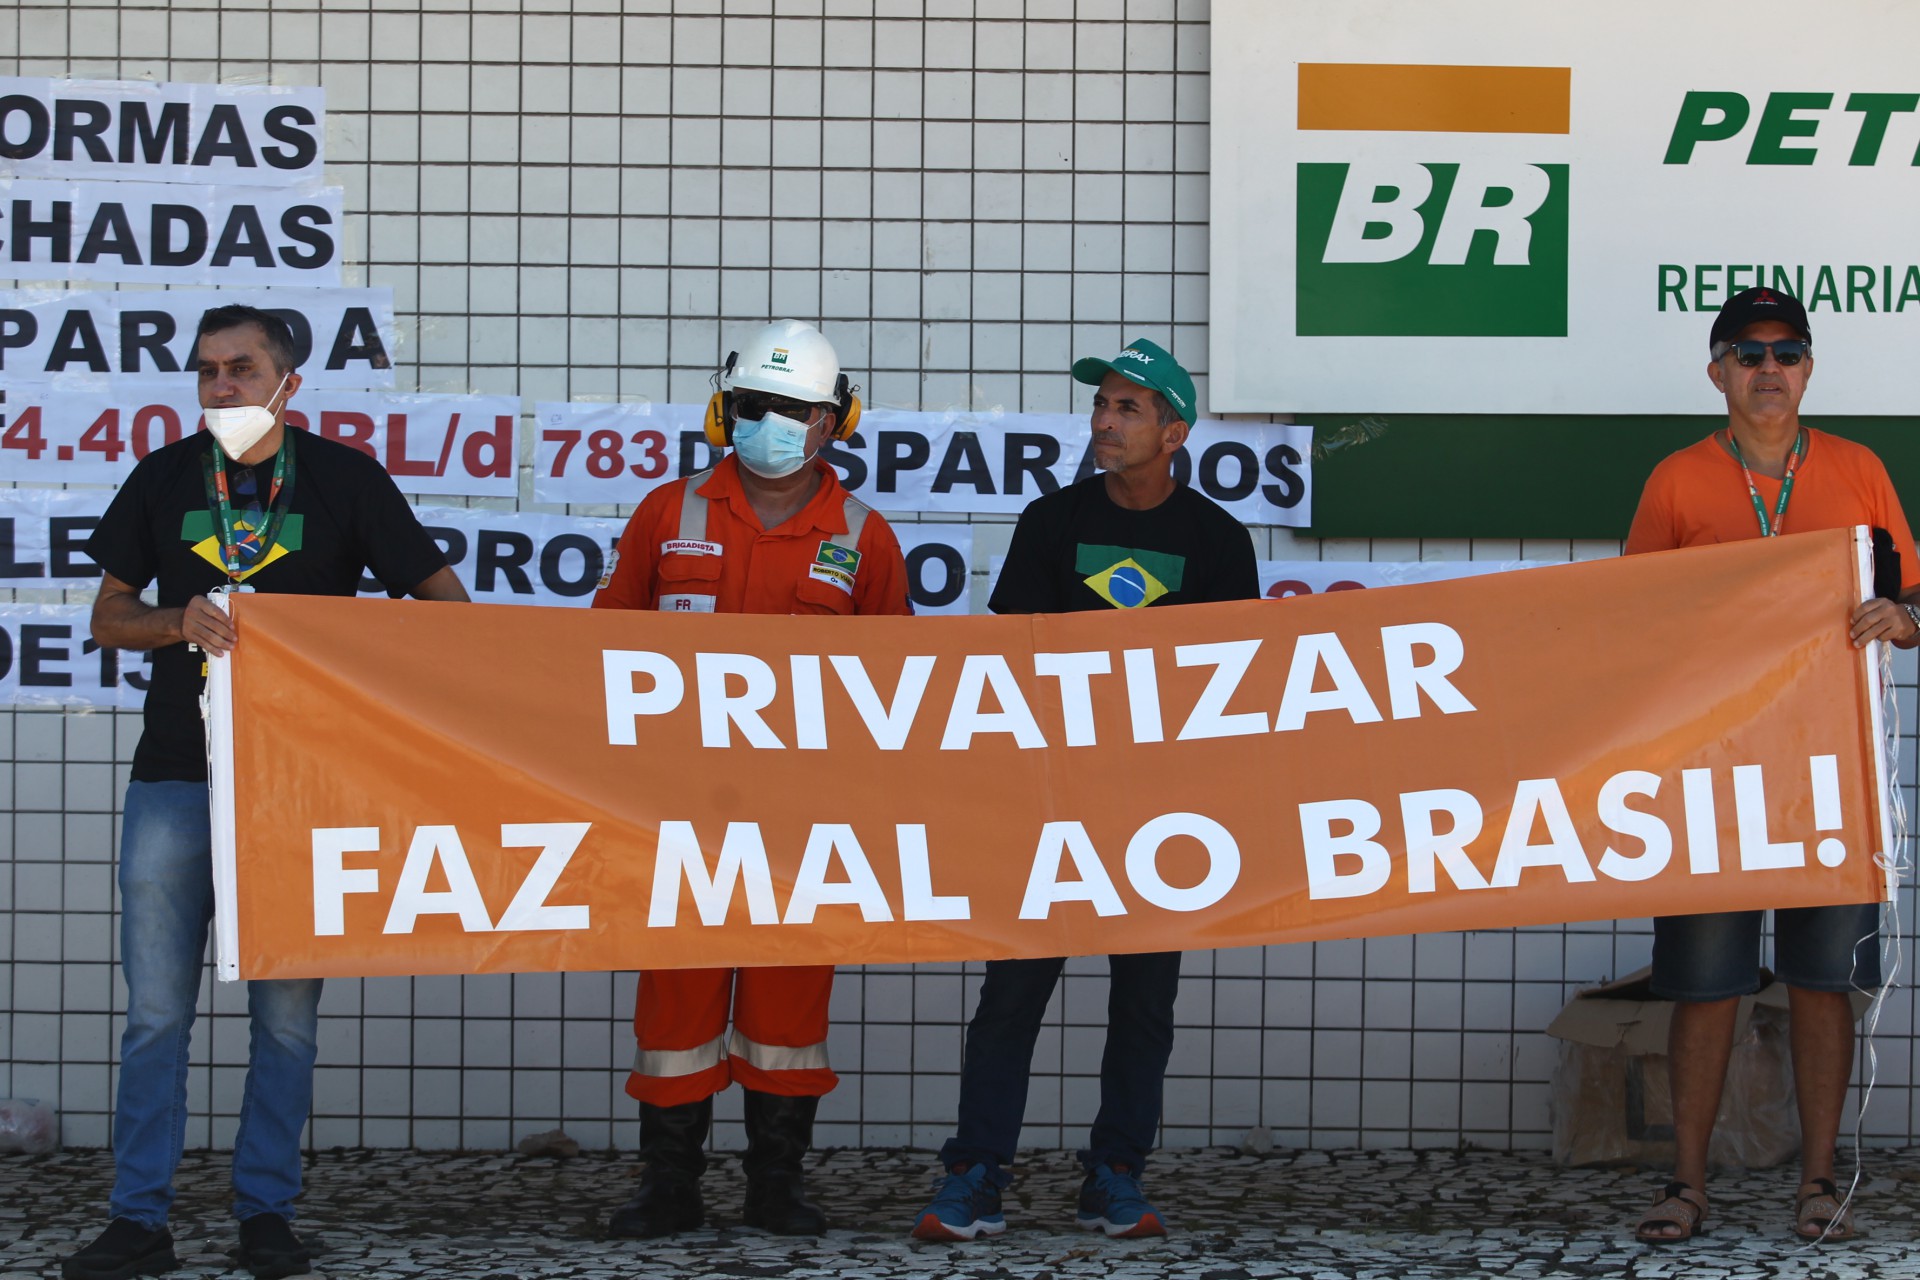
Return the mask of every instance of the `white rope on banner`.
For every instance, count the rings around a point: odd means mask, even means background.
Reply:
[[[1892,832],[1891,849],[1875,856],[1876,865],[1892,877],[1893,890],[1881,935],[1881,983],[1877,991],[1868,991],[1855,983],[1853,989],[1871,1000],[1862,1025],[1867,1071],[1853,1128],[1853,1170],[1838,1212],[1818,1237],[1805,1239],[1805,1248],[1824,1243],[1836,1224],[1849,1214],[1863,1175],[1862,1162],[1864,1123],[1877,1081],[1878,1059],[1875,1037],[1889,992],[1897,985],[1904,958],[1900,893],[1914,865],[1908,849],[1908,821],[1899,767],[1900,715],[1893,670],[1893,645],[1880,644],[1879,685],[1882,719],[1881,751],[1888,762],[1887,789]]]

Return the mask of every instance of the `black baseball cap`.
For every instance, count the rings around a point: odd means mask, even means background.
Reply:
[[[1791,295],[1767,287],[1754,287],[1731,296],[1720,310],[1712,326],[1710,337],[1710,349],[1724,342],[1731,342],[1750,325],[1766,321],[1778,321],[1789,326],[1810,342],[1811,336],[1806,312],[1800,301]]]

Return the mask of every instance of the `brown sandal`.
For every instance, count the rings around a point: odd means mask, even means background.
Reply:
[[[1843,1203],[1833,1180],[1823,1178],[1810,1180],[1805,1186],[1814,1189],[1802,1191],[1795,1200],[1795,1232],[1800,1238],[1814,1242],[1844,1241],[1853,1238],[1854,1230],[1850,1209]]]
[[[1635,1238],[1644,1243],[1662,1245],[1677,1243],[1706,1233],[1705,1223],[1708,1213],[1704,1195],[1684,1182],[1676,1180],[1668,1183],[1657,1198],[1654,1205],[1635,1228]],[[1678,1227],[1678,1233],[1666,1234],[1661,1228]]]

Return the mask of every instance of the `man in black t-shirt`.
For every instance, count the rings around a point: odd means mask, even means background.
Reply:
[[[1138,339],[1111,360],[1084,358],[1072,366],[1075,379],[1096,386],[1091,443],[1099,474],[1030,503],[1020,517],[989,607],[1002,614],[1121,609],[1258,598],[1254,549],[1245,527],[1206,497],[1172,480],[1171,463],[1196,417],[1193,380],[1167,351]],[[911,1234],[924,1239],[957,1240],[1004,1231],[1001,1201],[1026,1104],[1031,1061],[1044,1012],[1065,961],[1057,959],[988,961],[979,1005],[966,1033],[957,1133],[939,1152],[947,1176],[933,1202],[918,1215]],[[1076,1220],[1081,1227],[1127,1238],[1165,1234],[1161,1215],[1145,1198],[1138,1180],[1160,1120],[1165,1069],[1171,1052],[1180,955],[1170,952],[1110,956],[1109,1027],[1101,1069],[1101,1106],[1080,1159],[1087,1170]]]
[[[167,1223],[185,1127],[188,1050],[213,904],[206,755],[198,703],[210,655],[224,655],[235,645],[236,629],[207,593],[229,590],[352,596],[367,567],[393,591],[435,600],[466,600],[464,589],[385,471],[368,455],[285,424],[284,405],[300,388],[293,335],[284,320],[251,307],[227,306],[208,311],[199,325],[195,361],[206,428],[141,459],[87,543],[104,576],[92,613],[92,635],[102,647],[154,651],[153,671],[125,801],[118,878],[122,898],[121,949],[128,994],[113,1134],[116,1171],[109,1226],[93,1243],[62,1261],[67,1280],[155,1273],[177,1266]],[[289,1227],[301,1182],[300,1136],[310,1108],[321,983],[317,979],[249,982],[252,1046],[231,1171],[242,1262],[258,1277],[298,1275],[308,1270],[308,1252]],[[157,579],[158,605],[147,605],[138,593]]]

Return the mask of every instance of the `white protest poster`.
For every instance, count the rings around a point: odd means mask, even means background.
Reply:
[[[487,603],[587,606],[603,574],[612,549],[624,529],[625,520],[571,516],[540,512],[507,511],[422,505],[414,513],[445,554],[472,600]],[[387,594],[373,578],[363,578],[361,594]]]
[[[869,409],[851,438],[830,444],[824,453],[851,492],[880,511],[916,514],[1017,514],[1032,500],[1092,474],[1090,422],[1085,415],[1043,414],[962,415]],[[721,454],[703,436],[704,405],[603,405],[542,402],[535,409],[534,501],[545,503],[637,503],[662,482],[709,467]],[[1175,479],[1193,485],[1246,524],[1304,527],[1311,521],[1311,425],[1226,423],[1202,419],[1173,463]]]
[[[519,398],[511,396],[477,396],[334,390],[308,393],[304,389],[287,405],[286,422],[358,449],[383,464],[404,493],[513,498],[517,493]],[[200,427],[200,409],[191,378],[92,379],[86,386],[44,384],[11,392],[0,410],[0,479],[31,485],[120,484],[140,458]]]
[[[451,495],[510,498],[518,495],[519,397],[501,396],[329,391],[288,409],[288,421],[366,452],[383,465],[403,492],[424,495]]]
[[[962,616],[971,612],[973,531],[971,525],[951,523],[919,523],[893,522],[891,526],[899,541],[907,571],[909,594],[914,613],[919,616]]]
[[[114,495],[112,490],[97,488],[76,489],[0,488],[0,589],[40,588],[83,589],[98,586],[100,568],[86,553],[84,545]]]
[[[848,488],[880,510],[1017,515],[1031,500],[1093,474],[1090,419],[1086,415],[1050,414],[964,415],[875,410],[864,414],[855,436],[837,446],[834,459],[848,474]],[[1179,483],[1190,483],[1246,524],[1304,526],[1310,517],[1310,426],[1220,422],[1203,419],[1191,430],[1186,447],[1174,457],[1173,474]]]
[[[6,270],[15,278],[189,284],[338,286],[341,282],[342,188],[252,188],[0,178],[0,234]]]
[[[60,707],[140,708],[143,704],[151,667],[150,654],[99,648],[90,637],[90,604],[53,605],[0,603],[0,705]]]
[[[586,606],[590,603],[628,521],[621,519],[422,505],[415,514],[443,551],[473,600],[491,603]],[[965,524],[893,524],[906,564],[910,595],[916,615],[968,613],[973,529]],[[29,559],[44,543],[23,540],[19,557],[29,573],[37,562]],[[362,580],[362,594],[386,594],[371,578]]]
[[[201,411],[192,378],[177,376],[165,378],[73,379],[58,387],[46,382],[10,387],[4,404],[0,404],[0,479],[23,485],[117,485],[149,453],[199,429]]]
[[[589,603],[627,521],[622,519],[574,516],[554,513],[420,505],[414,513],[445,553],[472,599],[500,603],[568,605]],[[97,586],[101,573],[83,546],[115,494],[109,489],[0,488],[0,589],[29,588],[87,589]],[[902,548],[915,610],[919,615],[968,613],[972,526],[951,523],[921,524],[900,522],[891,525]],[[371,578],[362,585],[366,594],[386,594]]]
[[[9,388],[83,375],[181,375],[183,384],[192,387],[191,361],[199,318],[210,308],[238,304],[260,308],[286,320],[293,332],[298,368],[306,390],[337,388],[390,388],[394,385],[393,355],[398,341],[391,288],[173,289],[162,291],[0,290],[0,372]]]
[[[658,485],[708,467],[720,455],[705,442],[701,426],[706,406],[636,403],[540,402],[535,407],[534,502],[560,504],[586,503],[637,504]]]
[[[1811,393],[1823,413],[1911,414],[1911,392],[1886,370],[1906,367],[1920,310],[1920,242],[1912,233],[1920,195],[1920,116],[1912,66],[1920,40],[1920,5],[1753,2],[1739,10],[1745,28],[1780,35],[1791,54],[1756,56],[1752,42],[1728,38],[1724,9],[1639,0],[1585,7],[1498,0],[1435,4],[1412,0],[1217,0],[1210,10],[1210,404],[1216,411],[1633,414],[1716,413],[1721,404],[1705,374],[1712,316],[1731,294],[1765,285],[1805,302],[1822,371]],[[1612,372],[1601,390],[1590,375],[1602,351]]]
[[[320,180],[324,158],[324,89],[314,87],[37,78],[0,76],[0,178],[94,179],[257,186],[307,186]]]
[[[1545,561],[1432,561],[1406,562],[1321,560],[1317,561],[1260,561],[1257,566],[1261,595],[1273,600],[1333,592],[1441,581],[1528,568],[1548,567]]]
[[[414,513],[444,552],[473,599],[499,603],[542,604],[585,604],[597,585],[610,550],[624,529],[625,521],[534,512],[419,505]],[[112,489],[0,489],[0,588],[91,588],[98,585],[101,570],[86,553],[83,545],[116,494]],[[371,577],[363,579],[363,594],[386,594]]]

